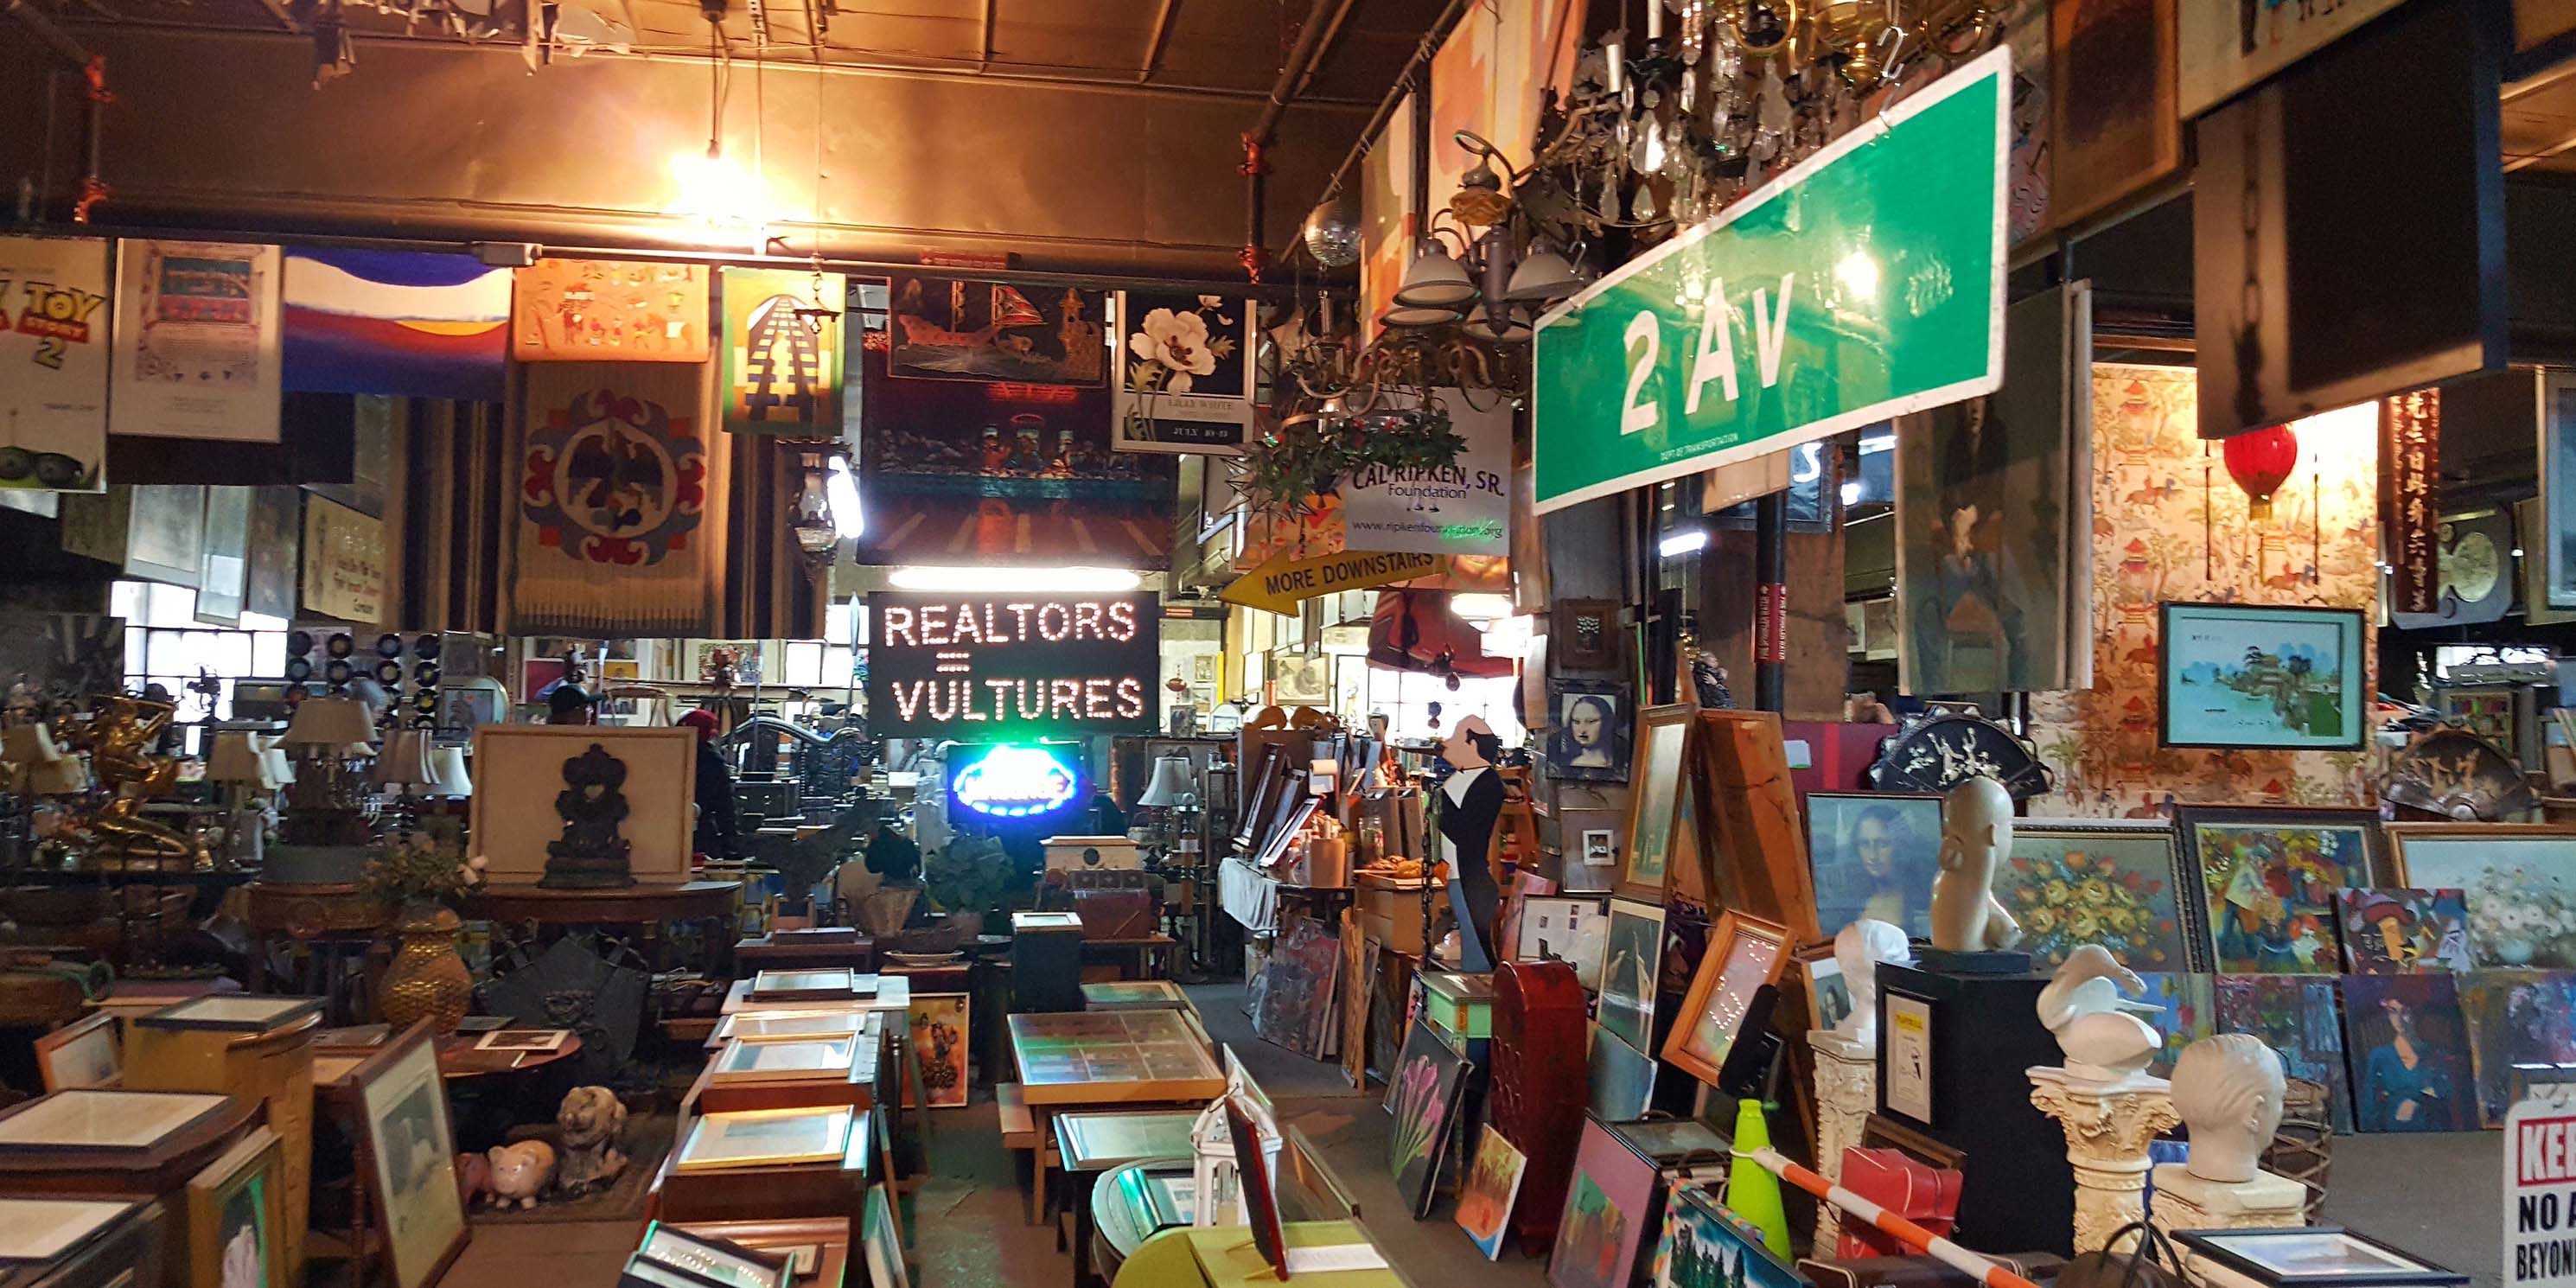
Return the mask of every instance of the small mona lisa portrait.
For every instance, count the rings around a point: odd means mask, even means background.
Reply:
[[[1633,716],[1630,700],[1624,686],[1608,682],[1560,680],[1550,685],[1555,726],[1545,740],[1545,758],[1551,775],[1563,779],[1624,782],[1629,778]]]

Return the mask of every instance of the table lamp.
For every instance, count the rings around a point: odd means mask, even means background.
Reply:
[[[1168,807],[1186,804],[1195,791],[1189,759],[1182,755],[1167,755],[1157,759],[1153,777],[1148,787],[1135,803],[1141,807]]]
[[[408,833],[416,823],[418,797],[436,786],[437,780],[431,761],[432,748],[429,733],[416,729],[396,729],[385,732],[383,743],[373,763],[373,780],[377,785],[393,789],[399,799],[399,829]]]
[[[373,728],[366,706],[346,697],[315,697],[301,702],[279,744],[294,764],[280,823],[280,844],[268,849],[263,880],[300,884],[344,884],[356,881],[363,870],[373,833],[369,802]]]
[[[226,790],[226,822],[224,828],[223,862],[230,868],[256,867],[260,860],[267,820],[265,809],[256,805],[257,794],[276,790],[280,785],[273,777],[263,748],[253,733],[242,730],[217,730],[206,760],[205,778],[208,782],[223,784]]]

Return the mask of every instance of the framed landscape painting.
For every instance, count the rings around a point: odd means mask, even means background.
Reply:
[[[2220,973],[2335,974],[2342,970],[2338,943],[2339,899],[2343,890],[2371,886],[2377,814],[2371,809],[2182,806],[2176,810],[2185,870],[2202,873],[2201,912],[2205,913],[2205,938]]]
[[[2167,747],[2308,750],[2354,750],[2362,747],[2369,732],[2365,617],[2357,610],[2166,602],[2161,606],[2160,743]]]

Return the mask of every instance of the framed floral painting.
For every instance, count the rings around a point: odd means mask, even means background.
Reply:
[[[2379,823],[2375,809],[2181,806],[2176,813],[2185,871],[2201,873],[2200,909],[2213,967],[2220,973],[2340,974],[2338,898],[2342,890],[2373,885]]]
[[[2177,851],[2173,829],[2165,823],[2027,823],[2015,825],[2010,860],[1996,875],[1991,889],[2023,929],[2022,949],[2031,952],[2037,969],[2052,970],[2081,944],[2100,944],[2124,965],[2138,971],[2188,971],[2195,965],[2179,892],[2186,887],[2177,876]]]
[[[2459,888],[2464,894],[2470,960],[2478,967],[2576,969],[2576,830],[2537,824],[2393,824],[2388,827],[2399,884],[2416,889]]]

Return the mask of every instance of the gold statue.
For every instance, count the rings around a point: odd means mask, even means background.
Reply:
[[[79,741],[89,753],[92,770],[109,797],[82,826],[92,836],[91,861],[98,866],[147,864],[157,867],[186,866],[192,862],[196,847],[169,826],[142,817],[143,805],[169,792],[181,768],[176,758],[156,755],[149,751],[171,724],[176,711],[172,703],[120,695],[94,699],[93,713]]]

